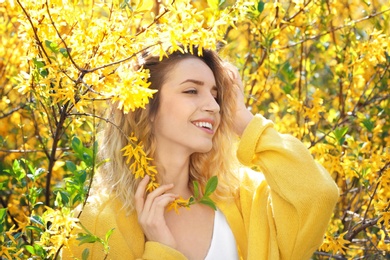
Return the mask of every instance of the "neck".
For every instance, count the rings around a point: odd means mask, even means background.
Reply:
[[[156,150],[155,163],[158,171],[157,178],[160,184],[174,184],[174,187],[169,192],[175,193],[184,198],[186,198],[192,195],[188,185],[189,179],[189,164],[190,158],[189,156],[185,156],[181,153],[174,154],[174,152],[164,153],[158,153]]]

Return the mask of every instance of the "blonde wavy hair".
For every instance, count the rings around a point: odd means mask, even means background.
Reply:
[[[234,85],[223,62],[215,51],[203,50],[202,55],[196,47],[192,54],[176,51],[161,60],[155,56],[148,56],[144,58],[143,68],[149,70],[150,74],[149,82],[151,83],[150,88],[160,90],[174,66],[182,60],[192,57],[197,57],[207,64],[214,74],[218,91],[217,100],[220,106],[221,123],[214,136],[212,149],[206,153],[195,153],[191,155],[189,172],[190,176],[189,186],[192,190],[192,181],[198,181],[201,188],[203,190],[209,178],[216,175],[219,182],[214,196],[218,200],[232,199],[238,185],[237,169],[236,164],[237,160],[232,147],[236,139],[233,130],[233,115],[235,107],[235,94]],[[122,154],[121,149],[129,143],[127,137],[133,133],[143,143],[146,156],[153,159],[156,145],[152,130],[153,126],[151,120],[159,108],[160,95],[158,91],[144,109],[138,109],[127,114],[117,108],[116,104],[112,105],[109,112],[109,122],[101,135],[99,157],[110,160],[100,168],[100,183],[108,192],[121,200],[125,209],[130,213],[134,210],[134,194],[141,179],[135,179],[129,168],[130,164],[126,164],[126,159]]]

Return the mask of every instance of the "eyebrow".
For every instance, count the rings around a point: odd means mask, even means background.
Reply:
[[[190,82],[191,83],[193,83],[197,85],[203,86],[205,83],[203,81],[192,79],[186,79],[186,80],[180,83],[180,85]],[[218,88],[214,85],[212,88],[212,90],[218,91]]]
[[[179,84],[181,85],[189,82],[192,83],[193,83],[197,85],[204,85],[204,82],[202,81],[197,80],[193,79],[186,79],[186,80]]]

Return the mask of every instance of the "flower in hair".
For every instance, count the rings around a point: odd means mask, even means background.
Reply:
[[[142,141],[138,143],[138,139],[133,134],[128,138],[129,144],[122,148],[123,156],[127,157],[126,162],[129,166],[129,168],[136,179],[145,177],[145,174],[149,176],[150,180],[147,186],[147,191],[150,192],[157,188],[159,185],[156,179],[157,169],[156,171],[156,166],[150,165],[149,163],[152,159],[148,157],[144,151]]]

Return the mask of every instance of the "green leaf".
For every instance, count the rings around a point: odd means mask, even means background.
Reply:
[[[7,208],[4,208],[0,209],[0,233],[7,229],[5,221],[6,221],[7,212]]]
[[[192,205],[196,203],[194,202],[196,202],[194,197],[192,195],[189,199],[189,203],[187,204]]]
[[[44,206],[44,203],[42,202],[38,202],[34,204],[32,209],[35,210],[37,210],[40,206]]]
[[[218,6],[221,7],[225,2],[225,0],[219,0]]]
[[[41,245],[35,244],[34,243],[34,247],[35,253],[36,255],[42,257],[40,258],[44,259],[46,255],[46,252]]]
[[[339,145],[343,145],[343,144],[345,140],[344,136],[345,136],[348,131],[348,127],[344,127],[336,129],[333,133],[335,137],[339,144]]]
[[[369,132],[372,132],[375,127],[375,123],[368,118],[365,118],[362,122],[362,123]]]
[[[87,243],[94,243],[100,240],[99,239],[99,238],[93,235],[80,233],[78,238],[76,239],[80,241],[79,245],[81,245]]]
[[[217,209],[215,204],[210,198],[206,198],[204,197],[198,202],[200,203],[208,206],[215,210]]]
[[[42,61],[40,61],[35,58],[33,58],[33,62],[36,67],[38,72],[41,76],[46,78],[48,76],[49,72],[46,68],[43,68],[47,65]]]
[[[33,226],[26,226],[26,229],[29,230],[35,231],[39,234],[43,233],[43,230],[37,227]]]
[[[123,0],[125,1],[121,2],[119,8],[121,9],[125,9],[127,6],[132,12],[133,10],[129,3],[131,1],[127,0]]]
[[[30,217],[30,221],[36,224],[43,225],[44,225],[44,223],[41,218],[40,216],[36,215]]]
[[[39,168],[35,170],[33,174],[34,178],[35,179],[36,179],[40,176],[46,172],[46,170],[42,168]]]
[[[199,185],[197,181],[193,181],[194,191],[194,198],[196,198],[196,200],[199,196]]]
[[[68,58],[69,56],[69,54],[66,48],[60,48],[59,51],[65,58]]]
[[[72,148],[77,154],[82,156],[83,154],[83,145],[81,141],[76,137],[75,136],[72,140],[71,146]]]
[[[211,193],[213,193],[217,187],[218,183],[218,179],[217,176],[212,176],[208,181],[205,188],[205,192],[204,196],[207,197],[211,195]]]
[[[110,229],[106,234],[105,236],[105,240],[107,243],[109,239],[113,232],[115,228]]]
[[[294,86],[290,84],[288,85],[286,85],[282,87],[283,92],[286,94],[291,94],[291,92],[294,88]]]
[[[26,174],[23,168],[21,167],[20,162],[19,160],[14,160],[12,168],[13,173],[15,178],[19,181],[21,181],[26,175]]]
[[[4,208],[0,209],[0,224],[4,223],[4,222],[6,218],[7,212],[7,208]]]
[[[35,255],[35,250],[33,246],[29,245],[25,245],[26,250],[33,255]]]
[[[56,195],[56,203],[58,203],[58,205],[66,205],[69,203],[70,197],[69,199],[69,195],[66,191],[60,190],[59,190]]]
[[[59,46],[55,43],[48,40],[45,40],[45,44],[47,48],[48,47],[53,53],[57,54],[59,52],[58,47]]]
[[[87,260],[89,256],[89,249],[87,248],[85,248],[82,253],[82,260]]]
[[[77,169],[76,165],[71,161],[66,161],[66,167],[70,172],[74,173]]]
[[[78,178],[78,182],[83,185],[85,182],[87,178],[87,172],[84,170],[83,170],[79,172]]]
[[[278,65],[277,68],[278,70],[276,75],[282,82],[286,84],[286,85],[283,89],[286,94],[289,94],[294,87],[294,84],[293,84],[296,80],[295,72],[294,71],[290,62],[287,61],[287,62]]]
[[[263,12],[265,4],[263,1],[259,1],[257,7],[258,12],[261,13]]]
[[[385,53],[385,56],[387,60],[387,62],[390,62],[390,56],[387,51],[383,52]]]

